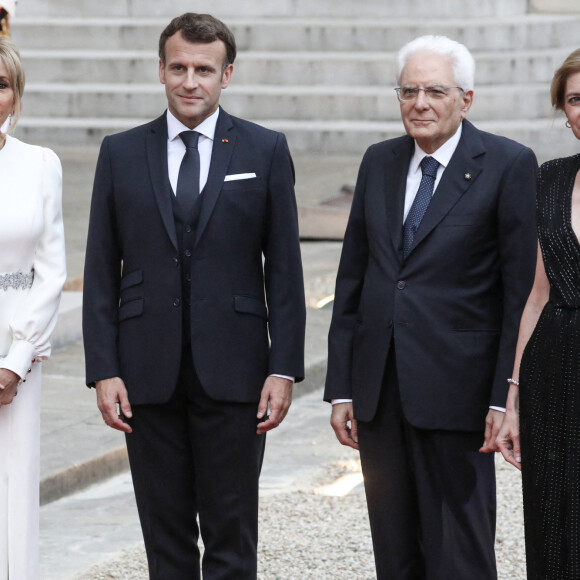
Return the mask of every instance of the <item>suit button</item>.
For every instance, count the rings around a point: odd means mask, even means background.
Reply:
[[[192,230],[192,229],[191,225],[186,225],[185,227],[185,231],[186,233],[190,233]]]
[[[191,276],[187,275],[189,276],[186,276],[186,280],[188,283],[191,282]]]
[[[180,299],[181,298],[176,298],[173,303],[174,308],[175,307],[179,307],[181,302]]]
[[[391,328],[392,328],[393,324],[393,322],[394,321],[390,320],[388,322],[388,327]]]
[[[184,251],[186,257],[191,257],[192,254],[190,250],[188,249],[189,250],[185,250],[185,253]]]
[[[401,290],[405,288],[406,286],[406,282],[404,281],[398,281],[397,286],[397,288]]]
[[[173,259],[173,261],[176,267],[177,266],[178,268],[179,264],[179,260],[177,257]]]

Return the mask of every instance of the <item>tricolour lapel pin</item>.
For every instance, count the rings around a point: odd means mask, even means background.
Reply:
[[[229,142],[228,139],[224,139],[226,138],[222,139],[222,143],[227,143]]]

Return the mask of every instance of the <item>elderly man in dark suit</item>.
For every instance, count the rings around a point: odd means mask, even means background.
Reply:
[[[331,423],[340,442],[360,450],[379,580],[490,580],[497,577],[494,553],[495,517],[495,474],[493,444],[503,415],[521,313],[533,280],[536,248],[534,218],[536,158],[531,150],[513,141],[478,130],[465,119],[473,99],[474,60],[465,47],[447,38],[429,36],[413,40],[398,55],[398,94],[406,136],[373,145],[367,151],[361,164],[338,274],[333,318],[329,335],[329,357],[325,399],[333,403]]]
[[[125,432],[137,502],[152,580],[200,579],[197,516],[205,549],[202,568],[204,580],[256,578],[258,486],[266,432],[281,423],[290,405],[293,381],[303,379],[305,307],[294,189],[294,169],[284,135],[228,115],[219,105],[220,95],[231,79],[236,50],[234,36],[222,22],[208,15],[187,13],[173,20],[161,35],[159,76],[166,89],[168,110],[155,121],[103,140],[95,177],[85,266],[84,329],[88,385],[96,386],[98,405],[107,425]]]

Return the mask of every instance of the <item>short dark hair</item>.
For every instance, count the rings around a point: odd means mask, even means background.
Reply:
[[[557,110],[564,110],[566,85],[569,77],[573,74],[580,72],[580,49],[576,49],[568,56],[560,67],[556,71],[552,80],[551,87],[551,102],[553,107]]]
[[[168,39],[178,32],[180,32],[186,41],[194,43],[211,43],[217,40],[221,40],[225,44],[226,50],[226,56],[223,66],[224,71],[228,65],[233,64],[236,56],[236,45],[234,36],[230,29],[221,21],[214,17],[208,14],[200,14],[188,12],[181,15],[173,19],[161,34],[159,42],[159,57],[164,66],[165,64],[165,46]]]

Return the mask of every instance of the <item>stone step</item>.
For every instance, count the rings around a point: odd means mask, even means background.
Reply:
[[[239,51],[284,51],[325,52],[396,51],[410,39],[423,34],[443,34],[464,43],[473,51],[515,50],[549,48],[577,43],[580,16],[564,15],[523,15],[500,19],[485,17],[468,19],[456,17],[429,21],[423,25],[411,18],[301,18],[232,18],[227,22],[235,35]],[[167,19],[103,18],[19,18],[14,26],[13,38],[18,45],[25,49],[42,48],[77,50],[81,45],[84,50],[155,50],[160,33],[167,23]]]
[[[186,11],[199,12],[209,12],[226,21],[228,17],[271,16],[325,16],[331,14],[335,17],[405,17],[414,15],[419,19],[442,17],[474,17],[474,11],[480,17],[492,16],[496,17],[523,14],[527,12],[528,0],[479,0],[474,8],[474,3],[463,0],[405,0],[366,0],[354,3],[350,0],[271,0],[267,2],[260,0],[245,0],[241,2],[233,2],[229,0],[212,0],[211,4],[204,0],[174,0],[167,2],[156,0],[114,0],[97,2],[91,0],[27,0],[18,3],[18,16],[62,16],[111,17],[115,16],[146,17],[162,16],[170,18]]]
[[[360,152],[370,143],[402,133],[398,104],[393,92],[395,52],[405,41],[424,33],[446,34],[466,43],[476,58],[476,100],[469,117],[479,124],[490,123],[490,129],[536,145],[539,155],[565,154],[570,148],[566,130],[552,120],[547,89],[555,69],[576,46],[580,15],[529,15],[529,0],[482,0],[476,4],[462,0],[367,0],[358,4],[347,0],[274,0],[270,2],[215,0],[208,9],[233,27],[240,50],[231,87],[223,93],[223,105],[232,113],[287,132],[294,151]],[[157,116],[167,104],[158,77],[157,36],[171,17],[184,11],[208,11],[207,4],[197,0],[176,0],[171,3],[148,0],[123,0],[101,3],[84,0],[28,0],[19,4],[18,18],[14,22],[14,38],[21,46],[28,82],[20,134],[32,141],[48,143],[98,144],[104,135],[128,128]]]
[[[394,53],[376,52],[311,53],[305,52],[250,52],[240,53],[234,73],[235,84],[310,85],[389,86],[395,79]],[[22,55],[29,82],[49,82],[158,83],[158,58],[154,51],[53,50],[23,49]],[[555,69],[576,46],[564,46],[551,49],[539,49],[509,52],[499,51],[474,54],[477,63],[476,80],[477,85],[495,84],[549,82]]]
[[[369,145],[385,139],[396,137],[404,133],[402,122],[341,121],[299,121],[283,119],[259,121],[262,125],[284,132],[288,138],[291,150],[295,153],[343,153],[361,155]],[[151,119],[141,118],[69,118],[24,116],[18,125],[16,136],[28,142],[40,144],[95,145],[100,143],[104,136],[134,127]],[[544,160],[577,153],[578,143],[569,130],[565,128],[563,118],[551,117],[546,119],[482,121],[476,123],[480,129],[507,136],[533,148],[539,159]]]
[[[221,103],[227,111],[236,116],[258,120],[265,119],[328,120],[399,121],[400,117],[399,103],[392,87],[238,85],[234,83],[222,93]],[[28,83],[24,100],[24,114],[31,113],[35,116],[78,117],[100,116],[120,118],[138,116],[153,118],[159,115],[166,107],[166,97],[162,84],[88,84]],[[551,114],[549,88],[547,82],[523,85],[499,85],[476,87],[476,94],[470,117],[475,120],[503,119],[520,119],[546,117]]]

